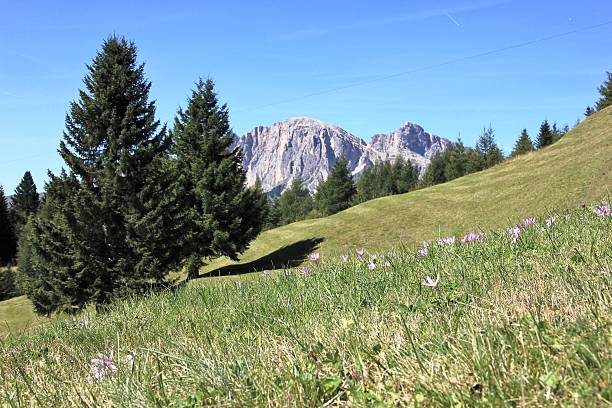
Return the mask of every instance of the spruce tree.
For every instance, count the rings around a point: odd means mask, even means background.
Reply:
[[[393,179],[394,188],[392,194],[402,194],[410,191],[414,189],[418,182],[419,175],[418,171],[409,160],[404,160],[401,156],[392,164],[391,172]]]
[[[314,201],[312,196],[306,187],[305,187],[301,178],[297,175],[292,181],[288,189],[283,192],[278,200],[278,204],[280,215],[280,224],[283,225],[305,219],[310,214],[314,207]]]
[[[234,138],[230,128],[228,108],[225,104],[220,105],[211,79],[204,81],[200,79],[188,100],[188,104],[185,110],[179,109],[172,134],[178,184],[182,191],[184,207],[188,213],[188,232],[182,242],[184,255],[188,257],[187,268],[189,278],[196,277],[203,258],[225,256],[234,259],[248,247],[249,242],[257,236],[261,229],[263,221],[263,211],[260,190],[245,187],[246,177],[242,164],[242,151],[232,149]]]
[[[596,112],[596,110],[590,106],[587,106],[584,113],[585,117],[589,117],[590,116],[594,113]]]
[[[607,72],[607,79],[598,89],[599,94],[600,92],[601,98],[596,102],[595,107],[598,112],[599,111],[611,105],[612,105],[612,72]]]
[[[323,215],[330,215],[338,212],[350,207],[356,193],[356,188],[348,167],[348,161],[341,157],[333,166],[327,179],[319,184],[315,196],[315,202],[317,210]]]
[[[447,156],[444,155],[444,152],[438,152],[432,157],[423,177],[422,183],[426,186],[430,186],[443,183],[447,181],[446,176]]]
[[[155,282],[161,282],[178,261],[178,237],[183,236],[179,197],[171,188],[174,179],[165,163],[169,140],[166,131],[155,118],[155,104],[149,100],[150,82],[144,77],[144,64],[138,64],[136,46],[124,39],[113,36],[107,39],[91,64],[84,79],[85,89],[80,91],[79,100],[71,103],[66,119],[66,127],[59,151],[70,172],[56,176],[51,174],[44,205],[34,222],[30,238],[35,261],[32,273],[34,283],[29,294],[38,312],[47,314],[57,311],[77,311],[90,302],[102,307],[115,296],[140,290]]]
[[[37,211],[39,204],[39,198],[36,186],[30,172],[26,171],[22,179],[16,189],[13,198],[13,208],[15,219],[16,230],[19,231],[26,221],[29,216]]]
[[[483,164],[483,169],[489,168],[496,165],[500,163],[504,160],[503,154],[501,150],[497,145],[494,138],[494,131],[490,125],[489,128],[485,128],[478,141],[476,147],[483,159],[482,166]]]
[[[11,262],[15,256],[16,248],[16,240],[15,233],[10,214],[6,197],[5,198],[3,187],[0,185],[0,265],[5,265]]]
[[[547,120],[544,120],[541,125],[538,135],[537,142],[537,148],[540,149],[552,144],[554,140],[553,132]]]
[[[527,129],[523,129],[520,136],[517,141],[511,154],[511,157],[515,157],[519,155],[527,153],[534,150],[533,144],[528,134]]]

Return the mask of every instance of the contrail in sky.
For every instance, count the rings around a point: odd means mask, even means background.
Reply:
[[[459,27],[461,26],[460,23],[447,12],[445,10],[441,10],[443,14],[449,18],[453,23]]]

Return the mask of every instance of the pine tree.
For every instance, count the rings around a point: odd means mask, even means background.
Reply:
[[[483,159],[482,166],[484,167],[481,170],[492,167],[500,163],[504,160],[503,152],[501,150],[497,145],[494,139],[494,131],[490,125],[489,128],[485,128],[478,141],[476,147]]]
[[[391,169],[391,173],[393,178],[394,188],[392,194],[402,194],[413,190],[417,185],[419,177],[419,173],[409,160],[405,160],[400,156],[394,163]]]
[[[314,207],[314,201],[312,196],[309,191],[305,187],[301,178],[298,176],[293,179],[289,188],[282,193],[278,201],[278,205],[280,214],[280,224],[283,225],[305,219],[310,214]]]
[[[188,213],[189,227],[183,243],[183,250],[188,257],[187,268],[189,278],[196,277],[203,257],[225,256],[234,259],[248,247],[249,242],[257,236],[263,224],[263,211],[260,190],[245,188],[246,176],[242,164],[242,153],[238,150],[231,150],[234,140],[229,123],[229,113],[226,105],[220,105],[214,89],[214,82],[210,79],[198,81],[189,99],[186,110],[180,109],[176,117],[172,134],[173,140],[173,152],[176,157],[177,180],[183,192],[183,202]]]
[[[446,176],[447,156],[444,155],[444,152],[438,152],[432,157],[423,177],[422,183],[426,186],[430,186],[443,183],[447,181]]]
[[[0,265],[5,265],[11,262],[15,256],[16,248],[16,240],[15,233],[10,214],[7,202],[2,185],[0,188]]]
[[[262,231],[269,230],[277,227],[281,225],[281,221],[282,217],[280,206],[280,199],[277,197],[268,198],[268,210],[263,222]]]
[[[446,162],[445,171],[445,179],[448,181],[461,177],[466,174],[467,168],[467,151],[460,138],[457,142],[447,148],[444,157]]]
[[[511,154],[511,157],[515,157],[519,155],[527,153],[534,150],[533,144],[528,134],[527,129],[523,129],[520,136],[517,141]]]
[[[42,213],[36,216],[31,236],[35,262],[32,274],[35,284],[29,294],[38,312],[47,314],[59,310],[76,311],[91,302],[99,306],[107,304],[115,296],[142,289],[154,282],[161,282],[178,260],[178,237],[183,235],[180,220],[179,196],[171,190],[173,175],[169,173],[165,155],[170,143],[166,131],[155,118],[155,104],[149,101],[150,82],[144,77],[144,64],[137,65],[137,51],[134,44],[114,36],[106,40],[91,64],[84,79],[85,90],[80,91],[79,100],[71,103],[59,152],[70,170],[58,176],[51,174]]]
[[[13,208],[15,219],[16,230],[19,231],[26,222],[28,217],[37,211],[39,204],[39,198],[36,186],[30,172],[26,171],[21,181],[15,191],[13,198]]]
[[[356,188],[348,167],[348,161],[341,157],[333,166],[327,179],[319,184],[315,196],[315,204],[318,211],[324,215],[330,215],[338,212],[350,207],[356,193]]]
[[[601,98],[596,102],[595,107],[598,112],[611,105],[612,105],[612,72],[607,72],[607,79],[598,89],[599,94],[600,92]]]
[[[537,140],[537,148],[540,149],[552,144],[554,140],[553,132],[547,120],[544,120],[540,127],[540,128]]]

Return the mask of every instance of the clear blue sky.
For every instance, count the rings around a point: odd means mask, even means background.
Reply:
[[[268,125],[292,116],[312,116],[338,125],[368,141],[373,133],[393,131],[406,121],[420,123],[426,130],[454,140],[460,134],[465,143],[472,145],[485,124],[494,126],[498,142],[507,154],[523,126],[534,136],[542,119],[573,124],[598,97],[596,89],[604,79],[606,70],[612,70],[612,25],[425,70],[422,68],[612,20],[612,1],[498,1],[494,0],[436,1],[310,1],[306,2],[184,1],[1,1],[0,6],[0,183],[10,195],[26,170],[31,170],[40,190],[45,183],[47,168],[57,172],[63,165],[56,150],[64,128],[64,120],[70,101],[77,97],[85,70],[104,38],[113,33],[127,36],[138,45],[140,60],[145,62],[160,120],[169,123],[199,76],[215,79],[221,99],[229,104],[232,126],[239,135],[258,125]],[[345,86],[413,70],[419,71],[340,90]],[[311,97],[302,96],[337,89]]]

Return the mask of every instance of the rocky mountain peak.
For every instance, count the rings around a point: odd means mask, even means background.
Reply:
[[[316,119],[305,117],[293,117],[269,126],[258,126],[237,140],[236,144],[242,148],[244,153],[244,166],[247,172],[247,182],[250,186],[259,178],[265,191],[278,195],[297,177],[302,177],[306,187],[313,191],[319,183],[327,177],[332,166],[341,157],[347,158],[352,174],[357,177],[366,169],[374,163],[381,160],[393,160],[400,156],[410,161],[423,172],[433,154],[446,148],[450,142],[427,132],[419,125],[407,122],[397,130],[387,134],[375,134],[370,144],[358,137],[335,125]]]

